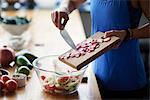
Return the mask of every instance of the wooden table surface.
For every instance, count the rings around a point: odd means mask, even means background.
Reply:
[[[34,54],[40,57],[48,55],[59,55],[70,49],[70,48],[62,38],[60,34],[59,35],[59,30],[55,27],[51,20],[51,19],[50,15],[51,11],[45,10],[35,10],[33,11],[28,11],[27,14],[30,17],[32,17],[32,22],[30,27],[27,32],[29,32],[31,37],[29,44],[25,49],[29,50]],[[16,91],[15,93],[2,95],[0,96],[0,100],[79,100],[101,100],[101,96],[99,91],[95,77],[95,76],[91,70],[91,66],[89,63],[89,66],[86,72],[86,74],[88,78],[88,82],[86,83],[82,83],[80,84],[77,92],[70,95],[51,95],[42,91],[38,78],[34,70],[33,71],[31,75],[32,76],[27,83],[25,88],[21,88]],[[66,29],[69,33],[73,40],[74,40],[75,44],[79,43],[85,39],[85,35],[84,31],[80,17],[79,13],[77,10],[70,14],[70,19],[66,26]],[[7,32],[0,27],[0,45],[4,45],[5,43],[7,46]],[[7,14],[14,14],[11,12],[7,12]],[[12,71],[14,70],[12,69],[8,69]]]

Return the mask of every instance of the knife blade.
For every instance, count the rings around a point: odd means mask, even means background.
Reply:
[[[60,30],[60,33],[63,38],[71,48],[76,49],[76,47],[72,39],[69,35],[67,31],[65,30],[67,29],[62,29],[64,30]]]

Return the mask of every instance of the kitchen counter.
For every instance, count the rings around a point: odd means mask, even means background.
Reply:
[[[30,27],[28,31],[26,31],[30,33],[31,37],[29,44],[25,49],[29,50],[39,57],[49,55],[57,55],[61,54],[70,49],[70,48],[62,38],[60,34],[59,35],[59,30],[55,27],[51,20],[51,14],[50,16],[51,11],[45,10],[36,10],[34,11],[29,11],[27,12],[29,17],[32,17],[32,22]],[[31,76],[32,76],[28,81],[26,87],[24,88],[16,89],[18,90],[14,93],[10,94],[0,95],[0,100],[49,100],[101,100],[101,96],[98,87],[95,77],[91,69],[91,65],[89,63],[89,66],[86,72],[86,76],[88,77],[88,82],[86,83],[81,83],[79,87],[77,92],[70,95],[51,95],[42,91],[38,78],[34,70],[32,72]],[[78,10],[77,10],[70,14],[70,19],[68,23],[67,24],[66,29],[69,33],[73,40],[74,40],[75,44],[79,43],[85,39],[85,33],[83,27]],[[7,43],[7,32],[0,27],[0,45],[8,44]],[[12,12],[8,12],[7,14],[13,14]],[[10,71],[13,72],[13,68],[10,69]]]

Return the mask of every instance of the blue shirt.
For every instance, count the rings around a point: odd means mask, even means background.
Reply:
[[[103,87],[110,90],[121,90],[125,91],[138,89],[146,85],[146,78],[143,61],[142,60],[139,47],[139,43],[137,39],[131,39],[133,40],[128,40],[123,42],[118,49],[114,49],[109,51],[102,55],[94,61],[94,65],[93,67],[95,74],[100,81],[101,79],[102,85]],[[103,32],[111,30],[124,30],[130,28],[134,28],[138,26],[141,15],[141,11],[142,10],[133,8],[130,3],[129,0],[91,0],[91,9],[92,29],[92,34],[99,31]]]

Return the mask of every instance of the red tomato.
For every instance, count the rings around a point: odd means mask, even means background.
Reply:
[[[51,90],[51,91],[55,90],[55,85],[52,85],[48,84],[44,86],[46,90]]]
[[[65,83],[69,82],[69,76],[62,76],[64,77],[59,77],[58,80],[59,83],[62,84],[67,84]]]
[[[46,77],[43,75],[42,74],[41,79],[44,81]]]
[[[11,92],[16,90],[18,85],[16,81],[11,79],[12,80],[8,80],[5,84],[7,90]]]
[[[0,92],[4,87],[4,83],[1,79],[0,82]]]
[[[60,86],[58,86],[56,87],[55,85],[55,90],[59,90],[64,91],[66,89]]]
[[[7,81],[11,79],[8,75],[2,75],[1,79],[5,84],[6,82]]]

